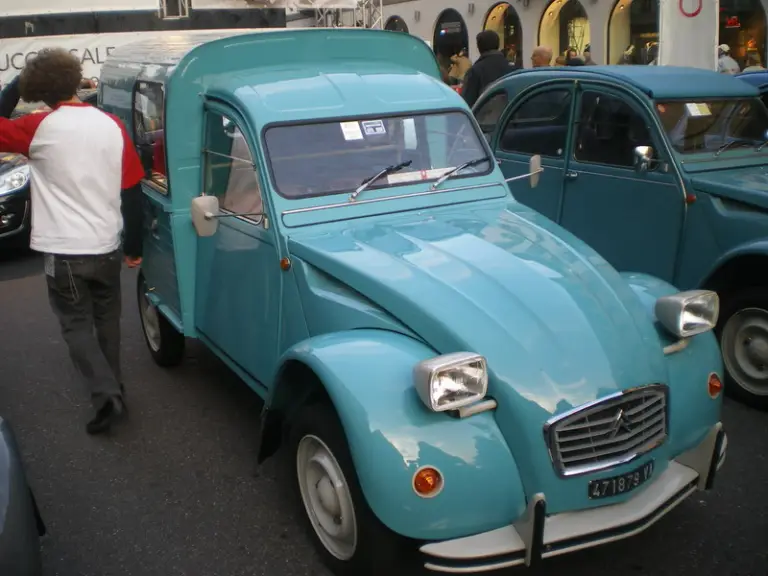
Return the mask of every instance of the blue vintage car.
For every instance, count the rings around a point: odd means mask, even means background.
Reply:
[[[336,574],[397,574],[409,550],[432,572],[465,573],[536,563],[541,559],[630,536],[645,529],[695,491],[709,488],[727,450],[720,416],[722,365],[713,331],[719,311],[718,295],[709,291],[680,292],[662,280],[640,273],[619,273],[585,243],[512,198],[489,147],[462,98],[442,82],[432,52],[418,37],[375,30],[303,29],[220,37],[204,34],[117,48],[102,69],[99,104],[125,121],[146,163],[146,249],[136,292],[149,351],[159,364],[170,367],[183,359],[185,337],[199,339],[264,399],[259,461],[286,446],[298,499],[320,555]],[[533,158],[517,186],[537,185],[539,158]]]
[[[563,70],[537,69],[514,73],[488,87],[473,110],[507,177],[523,173],[531,156],[540,155],[544,169],[538,188],[516,184],[513,193],[516,199],[566,228],[595,249],[618,270],[647,273],[683,289],[708,289],[718,291],[722,306],[717,331],[726,368],[726,392],[755,407],[768,409],[768,160],[768,112],[759,99],[757,89],[731,76],[703,70],[662,66],[602,66]]]

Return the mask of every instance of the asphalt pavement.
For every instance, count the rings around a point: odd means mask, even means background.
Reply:
[[[46,576],[326,576],[307,538],[291,490],[284,457],[256,466],[256,442],[259,432],[260,400],[205,348],[190,342],[185,363],[171,370],[158,368],[152,361],[142,337],[135,297],[135,271],[124,271],[123,362],[131,417],[108,437],[89,437],[83,432],[89,405],[75,378],[58,326],[49,308],[40,257],[21,254],[0,260],[0,299],[3,309],[2,347],[4,359],[0,376],[0,412],[12,422],[24,455],[28,475],[49,530],[42,544]],[[729,436],[729,454],[713,493],[697,493],[643,534],[617,543],[547,561],[540,570],[514,569],[503,575],[634,576],[768,576],[768,416],[726,400],[724,419]]]

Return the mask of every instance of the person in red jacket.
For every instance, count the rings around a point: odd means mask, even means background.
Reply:
[[[2,91],[0,103],[0,151],[23,154],[29,158],[31,191],[31,249],[43,253],[50,304],[61,325],[62,334],[75,367],[90,394],[95,414],[85,427],[89,434],[104,433],[125,410],[120,367],[121,266],[123,261],[130,267],[139,266],[142,255],[142,218],[140,182],[145,172],[122,122],[117,118],[79,100],[76,96],[82,77],[81,63],[65,49],[44,49],[27,62],[21,73]],[[6,112],[14,109],[20,97],[29,102],[44,102],[51,110],[10,120]]]

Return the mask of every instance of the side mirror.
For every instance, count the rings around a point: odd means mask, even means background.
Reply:
[[[637,146],[634,150],[634,167],[637,172],[643,172],[648,170],[653,159],[654,149],[650,146]]]
[[[538,185],[541,171],[543,173],[543,168],[541,164],[541,159],[540,155],[533,155],[529,162],[529,173],[511,177],[504,179],[506,183],[524,179],[525,178],[529,178],[530,187],[534,188]]]
[[[213,236],[216,232],[218,227],[219,199],[215,196],[205,195],[195,197],[192,201],[191,212],[193,225],[198,236],[205,237]]]
[[[543,170],[541,164],[541,155],[535,155],[531,157],[529,164],[530,180],[530,184],[531,188],[536,188],[539,182],[540,174]]]

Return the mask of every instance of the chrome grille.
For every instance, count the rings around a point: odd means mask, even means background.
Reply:
[[[604,469],[628,462],[663,443],[667,434],[667,386],[660,384],[653,384],[625,391],[577,408],[550,420],[545,426],[545,435],[552,460],[556,470],[561,476],[573,476]]]

